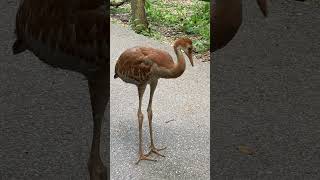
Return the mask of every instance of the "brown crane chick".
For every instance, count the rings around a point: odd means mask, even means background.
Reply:
[[[183,51],[189,59],[192,66],[193,66],[192,52],[193,48],[191,39],[186,38],[182,38],[175,41],[173,47],[177,57],[177,63],[175,63],[170,55],[165,51],[148,47],[135,47],[125,50],[120,56],[115,66],[115,73],[114,78],[120,77],[124,82],[134,84],[138,87],[139,102],[138,113],[137,112],[139,127],[139,158],[136,164],[137,164],[142,160],[147,160],[156,161],[148,157],[152,153],[165,157],[158,152],[166,148],[156,148],[154,144],[153,138],[152,127],[152,101],[153,97],[158,81],[158,79],[163,78],[169,79],[170,78],[176,78],[182,75],[185,70],[186,66],[185,59],[183,55]],[[142,132],[143,114],[141,111],[141,106],[143,95],[145,91],[147,84],[151,85],[150,86],[150,97],[148,106],[147,110],[149,123],[150,135],[151,143],[150,147],[151,149],[149,153],[145,154],[143,153]]]

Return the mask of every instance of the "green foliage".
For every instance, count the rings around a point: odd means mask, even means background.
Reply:
[[[120,6],[116,8],[114,7],[110,7],[110,14],[125,14],[130,13],[131,9],[130,11],[130,6],[126,5],[122,5],[124,6]]]
[[[146,30],[146,28],[144,24],[143,25],[139,19],[133,19],[135,20],[131,20],[130,25],[131,23],[131,26],[134,30],[135,32],[140,33],[141,33]]]
[[[187,13],[187,8],[183,6],[180,4],[168,4],[158,0],[146,0],[146,6],[145,6],[148,19],[153,23],[156,25],[160,25],[172,27],[179,25],[183,25],[181,23],[181,19],[185,18]]]
[[[210,3],[205,3],[199,2],[194,4],[197,4],[191,7],[191,9],[192,15],[186,18],[186,19],[183,24],[183,31],[189,34],[194,34],[199,35],[203,38],[195,42],[195,47],[199,50],[197,51],[202,52],[208,50],[210,45],[209,43],[210,39],[210,18],[209,14],[210,10]]]
[[[193,38],[193,43],[197,52],[201,53],[209,50],[210,34],[210,2],[200,1],[202,0],[183,1],[185,0],[178,1],[150,0],[146,0],[145,7],[149,24],[149,30],[142,30],[138,33],[148,36],[152,37],[156,39],[160,39],[164,36],[159,33],[159,29],[166,29],[169,35],[176,36],[181,36],[176,34],[181,32]],[[128,4],[123,6],[116,8],[111,7],[111,14],[120,14],[130,16],[130,5]],[[129,17],[130,24],[134,22]]]
[[[210,34],[210,3],[197,0],[193,0],[191,4],[181,3],[166,3],[160,0],[146,0],[146,6],[145,6],[148,19],[150,23],[156,26],[165,26],[174,28],[187,34],[192,35],[199,37],[194,42],[195,49],[199,52],[203,52],[209,50]]]

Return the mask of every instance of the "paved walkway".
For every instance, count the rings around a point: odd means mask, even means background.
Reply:
[[[125,83],[119,79],[113,79],[115,62],[120,55],[125,49],[138,45],[144,45],[159,48],[166,50],[176,59],[173,49],[170,45],[160,44],[159,43],[112,24],[111,27],[111,90],[110,110],[111,118],[111,175],[113,179],[209,179],[209,165],[210,161],[209,150],[210,139],[209,134],[210,121],[209,116],[210,98],[210,65],[194,58],[195,64],[193,68],[188,61],[186,70],[182,76],[176,79],[160,79],[154,96],[153,111],[155,142],[158,147],[167,146],[166,150],[162,151],[167,157],[163,158],[159,156],[157,162],[142,161],[139,165],[134,165],[138,157],[138,123],[137,119],[138,99],[138,93],[135,85]],[[150,142],[146,111],[149,95],[149,86],[145,93],[143,105],[144,121],[144,129],[143,133],[146,152]]]

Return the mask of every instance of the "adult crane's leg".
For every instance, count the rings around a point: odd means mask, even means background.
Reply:
[[[155,147],[153,139],[152,121],[152,115],[153,117],[152,110],[152,102],[154,93],[157,86],[157,82],[159,81],[152,81],[154,82],[150,83],[150,95],[149,102],[147,110],[148,114],[149,125],[149,129],[151,142],[150,148],[151,148],[150,152],[148,154],[149,156],[152,152],[163,157],[166,157],[158,152],[161,150],[166,149],[166,147],[158,149]]]
[[[146,84],[142,85],[140,85],[138,86],[139,102],[139,106],[137,116],[138,116],[139,130],[139,158],[137,162],[135,163],[137,164],[142,160],[148,160],[155,161],[155,160],[148,157],[143,153],[143,149],[142,136],[142,130],[143,118],[143,114],[141,110],[142,101],[143,95],[145,91],[146,87]]]
[[[265,17],[267,17],[268,13],[267,6],[267,0],[257,0],[257,2],[259,6],[260,9]]]
[[[100,145],[101,129],[102,121],[104,117],[104,112],[107,104],[109,100],[109,85],[108,78],[106,73],[101,73],[99,78],[89,79],[88,82],[89,87],[93,119],[93,133],[92,144],[91,148],[90,157],[88,161],[88,167],[90,175],[90,180],[106,180],[109,176],[108,169],[104,165],[101,159],[100,154]]]

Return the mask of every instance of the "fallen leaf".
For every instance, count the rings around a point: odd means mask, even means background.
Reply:
[[[248,155],[254,155],[256,153],[256,149],[253,148],[245,145],[240,145],[239,147],[238,145],[238,150],[242,153]]]

